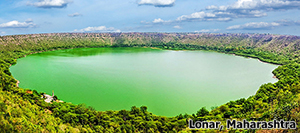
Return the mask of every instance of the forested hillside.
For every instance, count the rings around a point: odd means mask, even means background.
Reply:
[[[0,36],[0,131],[13,132],[31,132],[35,131],[40,132],[102,132],[106,131],[113,132],[176,132],[180,131],[185,132],[191,132],[187,126],[188,119],[199,120],[217,120],[225,123],[226,119],[231,118],[253,120],[271,120],[275,119],[294,120],[300,125],[300,51],[300,37],[296,36],[261,34],[211,34],[179,33],[51,33],[47,34]],[[41,98],[42,93],[34,90],[27,90],[17,87],[17,82],[12,76],[9,70],[10,65],[15,64],[17,59],[33,53],[61,49],[80,48],[83,47],[155,47],[163,49],[180,50],[209,50],[255,58],[259,59],[262,61],[282,65],[273,71],[274,75],[280,80],[276,83],[272,84],[271,83],[262,85],[253,97],[239,99],[227,103],[210,111],[199,106],[199,111],[195,110],[195,114],[178,114],[178,116],[170,118],[162,116],[157,116],[147,111],[147,106],[137,107],[132,107],[131,110],[109,111],[97,111],[82,104],[78,105],[67,103],[54,102],[49,104],[45,102]],[[217,132],[217,130],[213,130],[210,132]]]

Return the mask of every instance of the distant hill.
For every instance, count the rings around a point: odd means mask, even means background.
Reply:
[[[248,54],[251,52],[253,56],[259,57],[263,60],[267,61],[269,57],[263,56],[258,53],[253,54],[253,50],[257,52],[269,52],[278,59],[272,59],[272,63],[285,64],[283,60],[291,62],[287,60],[292,60],[296,61],[299,60],[300,38],[299,36],[278,35],[264,34],[242,34],[220,33],[143,33],[49,33],[47,34],[38,34],[20,35],[4,36],[0,37],[0,57],[4,58],[8,57],[7,54],[15,58],[15,55],[10,55],[6,52],[14,51],[22,55],[27,54],[31,52],[44,51],[51,49],[71,48],[80,47],[89,47],[112,46],[119,46],[123,47],[138,46],[159,47],[169,49],[189,49],[191,50],[196,49],[220,51],[221,52]],[[177,46],[179,45],[184,45],[181,47]],[[280,59],[277,58],[279,55]]]

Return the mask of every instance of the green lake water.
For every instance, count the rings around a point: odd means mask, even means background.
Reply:
[[[30,55],[24,58],[18,59],[17,64],[11,67],[10,69],[14,77],[20,81],[19,87],[34,89],[40,92],[44,92],[51,94],[53,90],[60,99],[66,102],[71,102],[75,104],[83,103],[100,111],[129,109],[133,106],[139,107],[143,105],[147,106],[149,111],[156,115],[173,116],[186,113],[190,114],[195,113],[202,107],[209,109],[214,106],[220,105],[232,100],[236,100],[240,98],[246,98],[255,94],[261,84],[272,82],[273,83],[277,81],[271,72],[278,66],[270,64],[263,63],[258,60],[214,52],[200,51],[180,51],[162,50],[147,48],[82,48],[75,49],[52,51]]]

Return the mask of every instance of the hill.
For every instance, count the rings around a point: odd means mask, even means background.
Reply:
[[[267,121],[275,119],[292,120],[296,121],[300,124],[299,104],[300,100],[300,37],[296,36],[261,34],[215,34],[203,33],[199,34],[193,33],[50,33],[46,34],[14,35],[0,37],[0,115],[0,130],[10,132],[30,132],[34,131],[43,132],[77,132],[81,131],[92,132],[100,132],[104,131],[117,132],[167,132],[174,131],[191,132],[187,126],[188,119],[199,120],[216,120],[224,122],[229,118],[253,120],[265,120]],[[163,49],[180,50],[208,50],[248,57],[257,58],[262,61],[282,65],[273,71],[274,75],[280,80],[273,84],[265,84],[261,86],[255,95],[248,98],[237,99],[236,101],[231,101],[208,112],[205,108],[199,107],[199,111],[195,111],[195,114],[178,114],[178,116],[169,118],[162,116],[157,116],[147,111],[147,107],[132,107],[130,111],[123,110],[119,111],[97,111],[92,108],[81,104],[77,105],[66,103],[54,102],[50,104],[45,102],[40,98],[43,93],[32,90],[27,90],[17,87],[17,82],[12,76],[9,70],[10,65],[15,64],[17,59],[33,53],[52,50],[76,48],[81,48],[84,47],[155,47]],[[213,130],[210,132],[217,132]]]

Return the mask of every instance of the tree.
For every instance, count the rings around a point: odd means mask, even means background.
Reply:
[[[202,117],[209,114],[209,111],[204,107],[202,107],[198,112],[197,110],[197,114],[196,112],[197,117]]]
[[[145,106],[141,106],[140,108],[143,113],[146,113],[147,111],[147,107]]]

